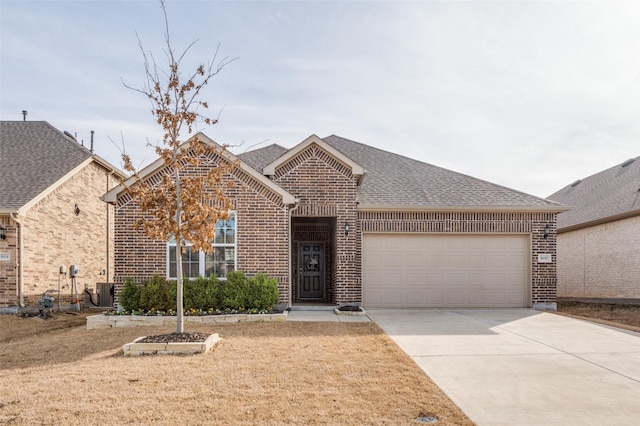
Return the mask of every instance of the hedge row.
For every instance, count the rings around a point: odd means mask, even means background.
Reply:
[[[220,281],[215,275],[208,278],[200,277],[192,280],[184,279],[183,297],[185,311],[194,310],[198,311],[229,310],[272,310],[278,300],[277,279],[270,277],[265,274],[259,274],[253,277],[246,277],[243,272],[235,271],[228,274],[226,281]],[[136,285],[133,279],[127,278],[122,291],[119,296],[119,302],[125,311],[162,311],[167,312],[176,310],[176,297],[177,287],[175,281],[168,281],[164,278],[157,275],[141,285]]]

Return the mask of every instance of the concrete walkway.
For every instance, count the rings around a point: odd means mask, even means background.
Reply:
[[[480,425],[640,425],[640,334],[534,310],[367,310],[367,314],[432,378],[471,419]]]
[[[368,316],[354,315],[336,315],[332,308],[331,309],[315,310],[293,310],[287,313],[287,321],[300,322],[369,322],[371,321]]]

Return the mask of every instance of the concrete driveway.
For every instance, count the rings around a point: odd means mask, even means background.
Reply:
[[[524,309],[508,310],[368,310],[368,314],[450,397],[477,425],[640,425],[640,334],[608,327],[553,314]]]

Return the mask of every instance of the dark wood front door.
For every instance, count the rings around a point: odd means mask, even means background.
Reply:
[[[300,243],[299,248],[299,271],[300,275],[299,284],[299,299],[324,299],[324,243]]]

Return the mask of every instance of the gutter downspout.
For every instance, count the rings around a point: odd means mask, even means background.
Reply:
[[[292,241],[292,212],[299,208],[299,202],[300,201],[296,200],[296,204],[292,207],[288,209],[288,272],[288,279],[289,283],[288,288],[288,305],[287,310],[291,310],[292,304]]]
[[[18,229],[19,229],[18,257],[18,288],[19,308],[25,308],[24,299],[24,272],[23,265],[24,255],[23,257],[24,251],[23,247],[24,241],[24,225],[18,217],[18,213],[11,213],[12,219],[19,225]]]

